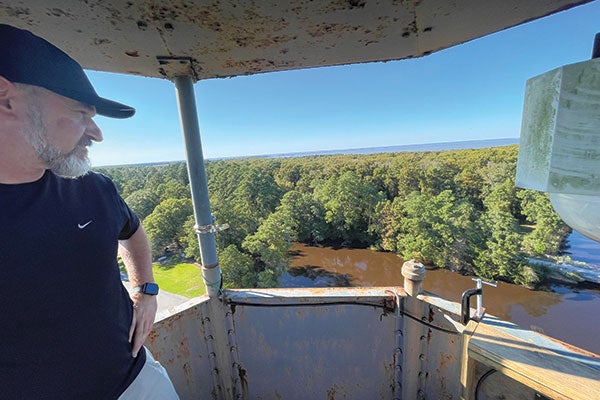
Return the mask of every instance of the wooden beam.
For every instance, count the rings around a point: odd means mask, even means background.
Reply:
[[[476,324],[472,321],[466,328],[470,331],[465,337],[465,344],[463,352],[463,371],[461,375],[461,382],[463,386],[463,398],[467,400],[474,398],[475,373],[474,369],[477,361],[531,388],[541,394],[556,400],[562,399],[569,400],[589,400],[600,399],[600,370],[573,359],[579,354],[578,350],[557,352],[553,349],[537,345],[518,336],[513,336],[505,331],[484,322]]]

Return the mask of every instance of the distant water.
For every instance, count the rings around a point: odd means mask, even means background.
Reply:
[[[448,142],[417,144],[406,145],[386,146],[361,148],[326,150],[318,150],[298,152],[245,156],[219,157],[208,158],[207,161],[214,161],[230,159],[253,158],[274,158],[297,157],[320,155],[361,154],[371,154],[401,152],[413,152],[436,151],[450,150],[471,149],[488,148],[518,144],[519,138],[504,138],[502,139],[495,139]],[[159,166],[185,162],[182,160],[168,161],[118,165],[114,166],[134,166],[138,167],[149,166]],[[110,166],[99,166],[94,168],[112,167]]]
[[[576,231],[574,229],[567,239],[567,248],[564,253],[570,256],[573,261],[585,262],[590,267],[594,269],[600,269],[600,243],[588,238]]]
[[[512,145],[520,143],[518,138],[505,138],[501,139],[473,140],[469,141],[451,142],[432,143],[405,145],[359,148],[347,149],[323,150],[261,155],[252,156],[252,158],[268,158],[291,157],[299,157],[317,155],[357,154],[370,154],[400,152],[413,152],[436,151],[449,150],[470,149],[487,148]]]

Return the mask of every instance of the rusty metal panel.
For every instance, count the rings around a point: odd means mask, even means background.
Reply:
[[[459,398],[461,388],[460,381],[460,372],[462,344],[462,336],[447,319],[450,313],[430,303],[423,302],[424,310],[423,314],[430,325],[425,330],[425,337],[421,340],[423,351],[421,380],[423,385],[422,389],[426,399],[447,400]],[[439,329],[434,327],[444,327]]]
[[[375,307],[349,304],[329,305],[308,304],[290,307],[276,307],[236,306],[234,317],[240,364],[243,369],[244,385],[247,391],[245,397],[251,399],[315,399],[319,398],[336,399],[393,399],[395,329],[396,323],[394,315]]]
[[[158,320],[147,345],[168,370],[182,399],[210,398],[217,399],[306,399],[310,398],[345,399],[392,399],[397,398],[440,399],[459,399],[461,391],[460,371],[464,326],[457,322],[460,312],[458,305],[430,294],[422,294],[415,298],[408,297],[399,286],[386,288],[336,288],[225,290],[222,299],[198,298],[173,309]],[[545,347],[555,346],[565,355],[596,368],[597,358],[562,347],[539,334],[523,331],[507,322],[485,317],[501,329],[509,329],[512,335],[522,335],[525,340],[537,343],[545,339]]]
[[[430,293],[424,293],[417,296],[422,303],[422,314],[425,322],[432,326],[426,328],[422,343],[423,354],[421,379],[424,398],[429,399],[458,399],[461,392],[460,375],[464,325],[459,323],[461,313],[460,304],[446,300]]]
[[[50,2],[43,0],[0,0],[0,21],[26,28],[58,45],[89,69],[172,79],[174,75],[184,73],[202,79],[323,66],[418,57],[565,9],[584,3],[590,0],[428,0],[333,0],[323,1],[285,0],[246,1],[228,0],[211,1],[201,0],[65,0]]]
[[[203,296],[176,308],[171,312],[162,315],[160,319],[155,322],[154,329],[149,336],[146,345],[151,351],[155,357],[167,370],[182,400],[204,398],[202,399],[214,398],[212,394],[215,384],[214,367],[211,360],[212,355],[207,346],[207,331],[203,323],[208,313],[207,309],[208,297]]]
[[[253,399],[285,398],[290,399],[324,398],[333,399],[393,399],[396,382],[396,368],[398,320],[394,309],[396,302],[395,294],[406,295],[401,287],[384,288],[322,288],[231,290],[225,291],[224,302],[230,305],[235,331],[238,361],[242,380],[242,398]]]

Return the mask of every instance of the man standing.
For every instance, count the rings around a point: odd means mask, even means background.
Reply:
[[[157,308],[156,295],[158,289],[153,279],[150,253],[146,235],[138,219],[118,194],[112,182],[106,177],[89,171],[88,146],[103,139],[101,131],[92,119],[96,113],[115,118],[130,118],[136,110],[125,105],[99,97],[79,64],[55,46],[29,32],[6,25],[0,25],[0,189],[0,294],[3,305],[0,315],[0,344],[0,387],[2,399],[178,399],[166,372],[142,345],[152,328]],[[118,252],[124,260],[134,292],[130,297],[121,283],[116,258]]]

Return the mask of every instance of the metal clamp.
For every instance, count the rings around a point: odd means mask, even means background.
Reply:
[[[483,317],[484,311],[484,310],[482,302],[482,290],[481,291],[477,296],[477,311],[475,315],[475,316],[479,318]],[[497,287],[497,283],[494,283],[482,280],[482,279],[478,277],[476,278],[472,278],[472,280],[476,282],[476,288],[481,290],[483,286],[482,284],[485,284],[489,286],[496,287]]]
[[[482,293],[483,283],[490,286],[496,287],[498,283],[493,283],[485,281],[478,277],[471,279],[476,282],[476,288],[467,290],[462,294],[461,305],[461,322],[465,325],[471,319],[470,314],[470,299],[473,295],[477,295],[477,309],[474,317],[479,318],[483,317],[484,312],[484,308],[482,304]]]
[[[217,225],[213,224],[200,226],[196,224],[194,227],[196,233],[199,234],[217,233],[224,230],[229,228],[229,224],[225,223],[226,224]]]

